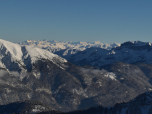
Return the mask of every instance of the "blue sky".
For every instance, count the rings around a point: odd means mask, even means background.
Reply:
[[[89,41],[87,42],[99,41],[105,43],[111,43],[115,42],[120,43],[127,41],[134,41],[138,40],[146,42],[152,42],[152,0],[0,0],[0,39],[8,40],[9,41],[16,42],[23,41],[31,39],[36,40],[41,40],[45,39],[49,40],[66,41]]]

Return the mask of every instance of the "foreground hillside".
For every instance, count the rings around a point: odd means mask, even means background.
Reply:
[[[149,92],[142,94],[137,97],[129,102],[125,103],[123,103],[117,104],[112,107],[101,107],[103,106],[92,107],[86,110],[79,110],[71,112],[63,113],[59,112],[55,112],[51,111],[40,113],[38,114],[152,114],[152,92]]]
[[[148,92],[143,94],[142,94],[137,97],[129,102],[127,103],[123,103],[117,104],[112,107],[108,107],[108,108],[100,106],[96,107],[89,108],[89,109],[81,111],[77,111],[66,113],[64,114],[100,114],[98,113],[103,114],[152,114],[152,92]]]
[[[126,103],[121,103],[117,104],[112,107],[104,107],[100,106],[92,107],[88,109],[84,110],[80,110],[69,112],[61,112],[54,109],[50,107],[49,106],[36,101],[31,101],[17,102],[6,105],[4,105],[0,106],[0,112],[3,114],[5,113],[10,114],[14,114],[12,113],[19,114],[31,113],[36,114],[152,114],[152,92],[148,92],[143,94],[142,94],[130,101]]]
[[[17,102],[12,103],[5,105],[1,105],[0,108],[0,113],[3,114],[33,114],[42,112],[51,111],[56,112],[56,113],[60,111],[57,111],[49,106],[45,104],[41,103],[37,101],[35,101],[29,100],[31,101]]]

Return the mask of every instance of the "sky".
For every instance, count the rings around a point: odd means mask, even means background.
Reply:
[[[75,42],[80,41],[85,42],[83,41],[91,42],[95,41],[99,41],[103,43],[111,43],[115,42],[118,43],[122,43],[128,41],[135,41],[152,42],[152,0],[0,0],[0,39],[2,39],[13,42],[19,42],[29,40],[29,39],[34,40],[40,40],[47,39],[45,40],[68,41],[73,41]]]

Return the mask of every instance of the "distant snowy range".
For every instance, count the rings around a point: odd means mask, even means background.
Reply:
[[[38,41],[32,40],[28,40],[23,42],[18,42],[18,44],[23,45],[28,45],[40,48],[45,49],[64,58],[67,59],[72,55],[75,54],[80,51],[83,51],[88,48],[95,47],[101,48],[104,49],[110,49],[114,47],[120,46],[120,44],[119,43],[115,43],[109,44],[100,43],[100,41],[96,41],[92,43],[86,42],[74,42],[70,41],[68,42],[58,41],[50,40],[52,41],[42,40]]]
[[[125,42],[121,44],[117,43],[108,44],[100,43],[99,41],[91,43],[87,42],[74,42],[50,41],[44,40],[38,41],[30,40],[14,43],[0,39],[0,114],[41,114],[152,114],[152,46],[150,42],[132,41]]]

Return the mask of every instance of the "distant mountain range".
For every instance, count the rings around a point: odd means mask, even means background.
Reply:
[[[75,54],[80,51],[82,51],[88,48],[93,47],[98,47],[104,49],[110,49],[114,47],[120,46],[120,44],[119,43],[115,43],[109,44],[100,43],[100,41],[96,41],[92,43],[86,42],[75,42],[67,41],[69,42],[58,41],[50,40],[52,41],[42,40],[38,41],[32,40],[28,40],[23,42],[18,42],[18,44],[23,45],[28,45],[32,46],[37,47],[48,50],[53,53],[58,55],[66,59],[68,59],[71,55]]]
[[[45,40],[41,41],[37,41],[29,40],[31,41],[27,41],[18,43],[18,44],[23,45],[28,45],[32,46],[37,47],[48,50],[53,53],[59,55],[59,56],[64,58],[70,62],[77,65],[81,66],[88,65],[92,66],[96,66],[100,67],[106,65],[119,61],[127,63],[135,63],[140,62],[149,64],[152,63],[152,57],[151,59],[152,53],[152,44],[148,42],[134,41],[129,41],[121,44],[117,43],[109,44],[105,44],[98,42],[91,43],[85,42],[67,42],[49,41]]]
[[[101,105],[104,107],[109,107],[113,106],[117,103],[128,102],[143,93],[152,91],[152,78],[151,49],[151,43],[147,43],[138,41],[130,42],[126,42],[120,45],[112,47],[108,49],[104,49],[100,47],[85,47],[85,49],[77,51],[77,53],[68,55],[68,59],[63,58],[51,52],[47,47],[44,49],[40,48],[36,45],[32,47],[32,44],[27,45],[13,43],[0,39],[0,105],[5,105],[11,103],[20,101],[21,102],[35,100],[48,105],[53,109],[58,110],[64,112],[66,111],[81,110]],[[60,51],[54,51],[56,53]]]

